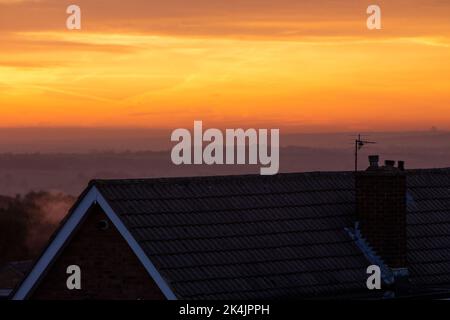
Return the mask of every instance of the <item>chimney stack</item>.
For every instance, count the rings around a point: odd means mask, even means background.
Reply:
[[[386,161],[384,166],[378,167],[379,156],[369,156],[370,167],[365,171],[356,173],[356,186],[357,220],[360,224],[362,234],[380,257],[384,260],[387,265],[392,268],[406,268],[406,252],[407,248],[406,237],[406,173],[400,168],[404,168],[404,162],[399,162],[399,168],[395,168],[395,161]]]
[[[374,169],[379,167],[379,156],[377,155],[373,155],[369,156],[369,158],[370,168]]]
[[[395,165],[395,161],[391,160],[385,160],[385,166],[389,168],[393,168]]]

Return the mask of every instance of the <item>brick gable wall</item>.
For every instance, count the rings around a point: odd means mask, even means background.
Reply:
[[[139,299],[152,300],[163,300],[164,296],[119,232],[101,209],[95,205],[88,213],[87,217],[73,237],[62,251],[29,298],[43,301],[49,299],[56,300],[92,299],[135,300]],[[81,290],[68,290],[66,286],[68,275],[65,271],[69,265],[78,265],[81,269]],[[103,220],[109,221],[109,227],[106,231],[99,228],[99,222]]]

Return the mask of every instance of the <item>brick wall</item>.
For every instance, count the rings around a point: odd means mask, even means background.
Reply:
[[[92,207],[87,217],[80,227],[51,267],[30,297],[32,299],[42,300],[51,299],[115,299],[134,300],[138,299],[159,300],[165,298],[126,242],[99,207]],[[67,275],[66,270],[69,265],[78,265],[81,269],[81,290],[68,290],[66,286]],[[100,230],[98,224],[102,220],[107,220],[110,227],[106,230]]]
[[[406,173],[395,168],[389,168],[381,167],[376,170],[367,171],[358,173],[356,179],[357,219],[360,223],[362,233],[383,260],[392,268],[401,268],[407,266],[406,255],[407,246],[406,215]]]

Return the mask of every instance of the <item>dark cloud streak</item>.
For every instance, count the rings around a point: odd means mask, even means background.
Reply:
[[[313,35],[319,36],[352,35],[359,35],[365,32],[365,8],[373,2],[352,0],[342,1],[325,0],[315,1],[281,0],[169,0],[163,1],[149,0],[132,0],[125,2],[117,0],[80,0],[76,3],[82,7],[83,30],[90,32],[140,32],[153,34],[203,36],[254,36],[279,37]],[[384,33],[405,35],[416,34],[449,33],[448,19],[450,12],[450,5],[449,1],[402,0],[390,1],[382,0],[377,2],[382,6],[385,23]],[[0,31],[65,31],[66,8],[69,2],[57,0],[42,0],[37,2],[29,1],[6,5],[0,3]]]

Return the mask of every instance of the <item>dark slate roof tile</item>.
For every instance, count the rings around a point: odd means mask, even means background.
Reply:
[[[355,209],[353,173],[324,173],[282,174],[270,177],[250,176],[125,180],[101,180],[93,182],[120,217],[179,297],[193,299],[261,299],[290,297],[333,296],[337,294],[365,293],[366,269],[368,263],[357,246],[351,240],[343,228],[352,226]],[[408,257],[413,284],[423,286],[450,283],[450,183],[450,169],[408,170]]]
[[[450,210],[438,211],[440,210],[436,211],[424,212],[411,212],[408,216],[408,221],[410,225],[415,225],[430,224],[450,222]]]

